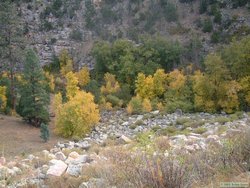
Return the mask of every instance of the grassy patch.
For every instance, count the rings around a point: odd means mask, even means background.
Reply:
[[[227,122],[231,122],[231,119],[227,117],[218,117],[213,120],[212,121],[213,123],[217,122],[221,124],[225,124]]]
[[[206,132],[207,130],[207,128],[203,127],[199,127],[197,128],[196,128],[193,132],[197,134],[202,134]]]
[[[169,127],[162,129],[158,131],[159,135],[166,136],[173,136],[182,134],[186,135],[190,133],[191,131],[186,129],[182,130],[180,130],[173,126],[172,126],[170,127]]]
[[[189,118],[179,118],[176,120],[176,124],[179,125],[185,125],[183,124],[193,121]]]

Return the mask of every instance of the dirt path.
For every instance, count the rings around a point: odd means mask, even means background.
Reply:
[[[40,137],[40,129],[27,124],[23,122],[21,118],[5,116],[0,115],[0,156],[4,156],[8,158],[10,158],[14,157],[18,155],[24,155],[44,150],[45,149],[51,149],[55,143],[56,144],[58,141],[63,140],[63,139],[57,136],[53,133],[53,123],[51,123],[49,127],[50,129],[50,140],[46,143],[43,142]]]

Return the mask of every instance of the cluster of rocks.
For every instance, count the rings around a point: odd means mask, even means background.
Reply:
[[[180,111],[172,114],[162,114],[158,111],[156,111],[142,115],[135,115],[129,116],[123,111],[117,111],[115,112],[105,112],[102,116],[102,120],[87,137],[79,141],[58,142],[50,151],[44,150],[38,156],[30,155],[25,159],[18,157],[13,161],[7,163],[5,158],[0,158],[0,187],[10,187],[8,188],[33,186],[42,187],[46,187],[45,183],[47,178],[54,177],[59,177],[64,176],[77,177],[81,176],[86,167],[99,161],[106,160],[105,157],[94,152],[89,152],[89,150],[93,144],[103,145],[108,139],[114,139],[120,141],[124,144],[129,144],[133,141],[138,133],[147,132],[153,129],[157,126],[159,130],[174,126],[179,130],[183,129],[183,125],[178,122],[180,118],[191,119],[189,120],[196,121],[201,120],[206,121],[202,125],[206,130],[200,134],[192,132],[192,127],[188,127],[189,131],[187,135],[182,133],[167,137],[167,141],[169,142],[170,148],[165,151],[164,155],[167,156],[171,154],[177,155],[184,152],[184,153],[191,154],[199,150],[206,150],[210,144],[214,144],[216,146],[221,146],[224,140],[236,134],[240,133],[250,127],[249,115],[245,114],[239,119],[222,123],[215,121],[207,121],[221,117],[227,118],[227,115],[213,115],[205,113],[193,114],[182,114]],[[84,182],[79,186],[82,188],[102,183],[97,179],[92,178],[88,182]],[[14,179],[18,179],[12,183],[9,183],[10,179]],[[219,131],[221,127],[227,127],[222,129],[224,131]],[[28,174],[27,178],[24,174]],[[86,154],[79,154],[80,152]]]

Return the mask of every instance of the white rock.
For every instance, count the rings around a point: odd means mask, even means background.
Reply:
[[[71,158],[75,159],[79,157],[79,154],[76,152],[75,151],[71,152],[68,156],[70,158]]]
[[[150,113],[156,115],[159,114],[159,110],[157,110]]]
[[[30,154],[28,157],[29,160],[32,160],[36,157],[34,155]]]
[[[131,143],[133,141],[124,135],[123,135],[119,138],[126,143]]]
[[[56,160],[54,159],[50,161],[49,164],[51,165],[48,170],[47,173],[47,175],[60,176],[64,173],[67,168],[67,163],[66,165],[63,161],[59,160]]]
[[[126,122],[122,123],[122,126],[128,126],[129,124],[129,122]]]
[[[137,117],[137,121],[139,121],[143,119],[145,117],[142,115],[138,115]]]
[[[82,171],[82,166],[84,165],[80,164],[69,164],[67,169],[66,174],[70,174],[68,175],[79,177],[77,176],[81,175]]]

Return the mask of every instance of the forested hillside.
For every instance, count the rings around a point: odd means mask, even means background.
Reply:
[[[124,187],[150,187],[163,188],[204,187],[219,186],[221,181],[236,180],[248,186],[250,163],[249,141],[250,119],[250,2],[246,0],[60,0],[1,0],[0,8],[0,134],[6,134],[0,141],[0,149],[2,153],[0,160],[0,187],[55,187]],[[32,152],[37,141],[29,134],[23,146],[12,141],[25,139],[24,133],[18,127],[32,125],[33,132],[36,127],[47,150],[26,156],[26,151],[31,147]],[[5,147],[17,147],[26,148],[22,153],[9,149],[5,150],[17,154],[14,161],[7,163],[4,155]],[[70,141],[57,143],[53,149],[49,148],[59,137]],[[23,127],[25,131],[32,127]]]

